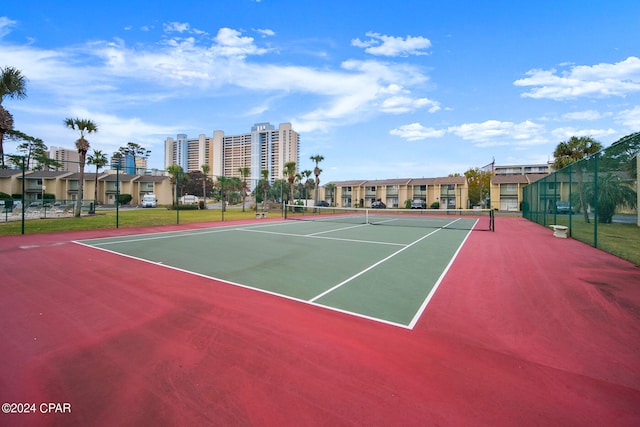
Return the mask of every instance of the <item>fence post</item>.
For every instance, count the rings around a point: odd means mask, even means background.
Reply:
[[[598,160],[599,156],[596,152],[594,159],[594,171],[593,175],[594,197],[593,204],[594,202],[594,247],[597,248],[598,246],[598,209]]]

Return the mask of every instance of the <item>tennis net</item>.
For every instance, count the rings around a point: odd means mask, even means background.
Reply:
[[[360,224],[382,225],[416,227],[471,230],[494,231],[494,211],[489,209],[419,209],[415,210],[405,209],[342,208],[336,207],[305,207],[288,205],[285,210],[285,218],[291,220],[298,220]]]

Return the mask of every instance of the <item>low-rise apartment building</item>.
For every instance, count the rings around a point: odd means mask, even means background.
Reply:
[[[165,175],[154,176],[117,173],[113,171],[108,171],[97,174],[97,204],[115,204],[116,193],[132,195],[131,205],[139,205],[143,195],[151,193],[156,194],[159,204],[172,204],[172,194],[170,177]],[[58,171],[25,171],[24,178],[25,203],[40,201],[48,195],[55,197],[55,200],[74,201],[78,198],[80,174],[76,172]],[[5,169],[0,169],[0,191],[10,195],[22,194],[23,188],[23,178],[21,170]],[[96,187],[96,173],[84,173],[83,199],[91,203],[94,199]]]

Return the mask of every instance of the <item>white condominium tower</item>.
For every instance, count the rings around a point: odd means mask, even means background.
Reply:
[[[293,161],[299,164],[299,134],[292,129],[291,123],[284,123],[279,125],[278,129],[269,123],[259,123],[252,126],[250,133],[237,135],[225,136],[223,131],[219,130],[214,131],[213,138],[209,138],[201,134],[198,139],[189,139],[183,134],[178,134],[176,140],[170,137],[165,140],[165,167],[176,164],[188,172],[200,170],[202,165],[207,164],[210,168],[210,174],[214,176],[240,177],[239,168],[250,168],[251,187],[261,178],[261,170],[269,170],[269,181],[284,178],[284,164]]]

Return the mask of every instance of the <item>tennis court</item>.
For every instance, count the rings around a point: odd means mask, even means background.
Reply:
[[[490,228],[491,221],[478,214],[475,219],[451,213],[438,219],[416,212],[394,219],[389,212],[302,211],[288,217],[153,227],[98,230],[1,237],[0,328],[0,399],[9,411],[0,415],[0,425],[83,426],[195,425],[300,426],[414,426],[435,425],[514,426],[636,426],[640,417],[640,272],[635,265],[570,238],[556,239],[551,230],[513,215],[497,215],[495,232],[470,231]],[[51,403],[72,411],[45,414]],[[34,407],[35,414],[18,411]],[[416,216],[425,215],[417,227]]]
[[[403,327],[413,328],[472,229],[489,229],[492,218],[489,211],[404,211],[331,208],[293,211],[288,214],[289,221],[215,228],[184,232],[161,233],[79,241],[77,243],[220,281]]]

